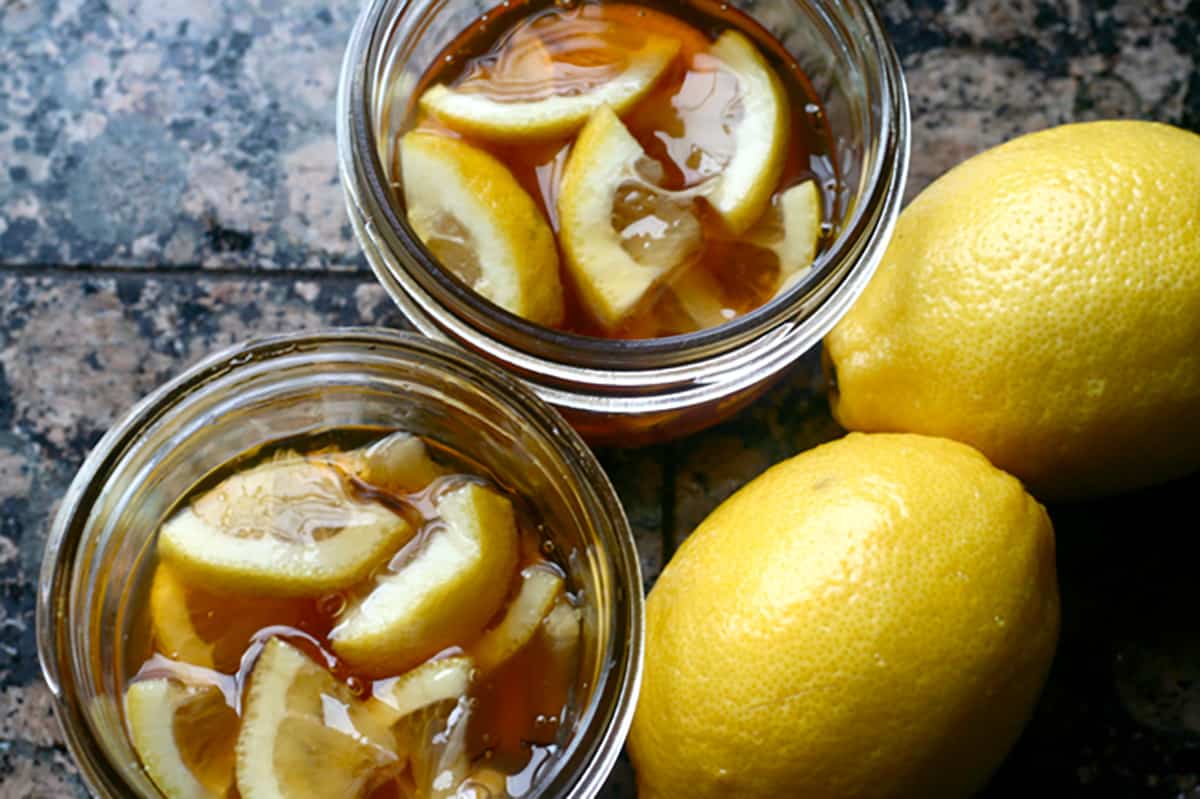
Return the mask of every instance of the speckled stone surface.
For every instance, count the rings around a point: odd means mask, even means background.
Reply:
[[[403,325],[401,316],[371,279],[347,225],[336,175],[333,113],[341,50],[358,3],[311,0],[108,0],[6,0],[0,4],[0,797],[84,797],[37,669],[32,616],[38,570],[49,517],[82,458],[114,419],[151,388],[212,350],[254,334],[341,324]],[[1034,721],[986,795],[1200,797],[1200,643],[1195,620],[1195,574],[1200,553],[1192,504],[1200,477],[1095,505],[1052,509],[1058,533],[1065,622],[1059,657]],[[1116,116],[1158,119],[1200,131],[1200,0],[979,0],[891,0],[880,5],[906,67],[915,118],[910,196],[961,159],[1020,133],[1067,121]],[[825,404],[815,358],[808,358],[785,383],[731,422],[689,439],[649,450],[600,453],[630,512],[649,586],[676,545],[716,503],[774,462],[839,434]],[[632,798],[632,775],[622,763],[605,793],[606,799]]]

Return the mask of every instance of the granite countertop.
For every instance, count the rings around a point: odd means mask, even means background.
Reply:
[[[49,518],[79,463],[113,420],[143,394],[199,357],[250,335],[346,324],[402,325],[402,319],[360,258],[344,212],[335,169],[334,95],[342,48],[359,4],[310,0],[107,0],[3,0],[0,4],[0,798],[85,796],[52,715],[50,698],[37,667],[33,615],[36,581]],[[1200,638],[1195,625],[1194,573],[1200,552],[1190,501],[1200,487],[1196,477],[1119,500],[1052,510],[1059,536],[1065,625],[1058,659],[1036,717],[986,795],[1200,796]],[[1200,0],[886,0],[881,7],[906,68],[915,116],[910,196],[962,158],[1026,131],[1074,120],[1119,116],[1157,119],[1200,131]],[[812,357],[784,385],[727,424],[670,446],[603,454],[638,533],[648,583],[680,540],[715,504],[772,463],[840,433],[829,417]],[[605,796],[633,797],[628,767],[620,766]]]

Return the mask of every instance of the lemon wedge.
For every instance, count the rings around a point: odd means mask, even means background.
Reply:
[[[545,568],[529,567],[522,572],[522,583],[518,593],[509,606],[499,624],[485,632],[468,650],[480,673],[485,675],[495,670],[520,650],[533,638],[542,622],[550,611],[563,588],[563,581],[560,576]]]
[[[577,650],[581,636],[582,616],[580,609],[571,605],[564,596],[560,596],[541,627],[550,651],[559,657],[572,660]]]
[[[447,700],[456,700],[467,695],[475,668],[473,662],[467,657],[455,656],[427,662],[401,676],[375,684],[374,695],[377,699],[395,712],[398,718]]]
[[[679,305],[699,330],[721,325],[733,318],[733,314],[722,300],[724,290],[717,279],[707,269],[699,268],[685,270],[669,283]]]
[[[570,135],[578,130],[598,108],[608,106],[620,114],[631,108],[651,90],[679,52],[681,43],[671,38],[650,34],[641,48],[630,53],[624,69],[617,75],[588,91],[572,95],[560,94],[537,100],[505,102],[483,93],[467,92],[440,85],[433,86],[421,97],[420,104],[423,109],[437,116],[442,122],[459,131],[479,138],[516,142]]]
[[[778,285],[773,296],[779,296],[804,275],[814,262],[821,233],[821,198],[815,182],[810,180],[784,191],[763,217],[744,237],[744,241],[760,249],[773,253],[778,262]],[[728,291],[710,271],[693,267],[670,277],[670,287],[680,307],[698,329],[718,326],[736,317],[738,312],[724,299]]]
[[[252,671],[240,730],[236,745],[238,790],[243,799],[280,799],[284,797],[326,796],[330,797],[367,795],[371,789],[401,770],[403,763],[394,750],[395,736],[377,723],[368,701],[359,700],[326,670],[294,647],[274,637],[264,647]]]
[[[649,179],[658,165],[647,158],[643,149],[610,108],[602,108],[593,115],[576,142],[566,165],[558,202],[561,241],[568,266],[587,311],[605,327],[612,328],[633,311],[659,281],[695,255],[702,244],[700,224],[692,212],[691,197],[677,198],[660,192]]]
[[[434,256],[480,295],[514,314],[543,325],[556,325],[562,320],[563,302],[554,237],[538,206],[505,166],[489,154],[466,143],[431,133],[410,131],[402,140],[400,152],[404,191],[410,225]]]
[[[134,746],[148,775],[168,799],[209,799],[225,796],[233,781],[233,744],[238,718],[218,687],[186,685],[164,678],[135,681],[128,687],[125,697],[125,713]]]
[[[299,624],[301,611],[294,601],[258,597],[235,604],[236,612],[230,612],[231,598],[228,594],[220,596],[184,583],[167,563],[161,561],[156,568],[150,591],[150,615],[157,646],[167,657],[196,666],[231,673],[237,670],[242,654],[255,632],[270,625],[294,625]]]
[[[331,463],[290,454],[233,475],[177,513],[162,526],[158,541],[160,555],[185,578],[210,590],[274,596],[313,596],[336,590],[363,579],[413,535],[411,526],[401,517],[381,505],[349,496],[343,474]]]
[[[706,198],[735,234],[742,234],[755,224],[767,208],[783,171],[790,128],[789,103],[781,81],[753,43],[741,33],[728,29],[712,45],[709,52],[734,74],[738,80],[741,112],[734,125],[735,150],[730,161],[715,179],[715,185]]]
[[[362,600],[351,608],[329,635],[334,651],[348,662],[374,675],[395,674],[423,661],[442,650],[474,636],[501,607],[516,568],[518,553],[518,538],[511,502],[493,491],[473,483],[442,496],[437,508],[442,521],[420,543],[413,557],[394,574],[380,578],[376,587]]]
[[[822,206],[820,194],[815,182],[810,180],[786,190],[779,198],[779,212],[782,223],[782,234],[775,232],[749,236],[752,242],[774,251],[779,258],[781,283],[776,295],[780,294],[802,277],[814,262],[821,233],[822,216]]]

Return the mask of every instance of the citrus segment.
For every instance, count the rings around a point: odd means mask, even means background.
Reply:
[[[498,624],[484,633],[469,649],[472,659],[481,673],[485,675],[495,670],[528,643],[533,637],[563,589],[563,581],[560,576],[545,568],[531,567],[523,570],[521,587]]]
[[[350,496],[342,473],[330,463],[289,454],[229,477],[170,518],[161,529],[158,541],[160,555],[188,581],[216,590],[276,596],[313,596],[342,588],[363,578],[413,535],[409,523],[383,506]]]
[[[680,45],[675,39],[650,35],[643,46],[629,54],[626,66],[619,74],[591,89],[577,94],[558,94],[533,101],[506,101],[484,93],[470,92],[438,85],[427,90],[420,100],[421,107],[455,129],[479,138],[519,142],[570,135],[579,129],[597,109],[607,106],[619,113],[626,111],[646,95],[678,54]]]
[[[740,114],[732,121],[736,146],[731,159],[716,179],[716,184],[706,199],[724,219],[727,226],[736,234],[742,234],[757,222],[769,204],[783,171],[790,126],[790,114],[787,96],[779,78],[752,42],[738,31],[728,30],[719,37],[710,49],[710,54],[719,60],[738,78]]]
[[[518,540],[512,505],[506,498],[477,484],[469,484],[442,497],[437,507],[443,523],[434,526],[412,556],[396,573],[382,577],[369,595],[350,609],[329,636],[337,654],[356,666],[378,676],[405,670],[446,648],[474,636],[500,608],[516,568]]]
[[[408,219],[419,238],[439,261],[479,294],[514,314],[540,324],[553,325],[561,321],[563,310],[562,290],[558,276],[558,257],[553,234],[534,201],[503,164],[487,153],[464,142],[431,133],[411,132],[402,139],[400,151]]]
[[[193,686],[162,678],[136,681],[128,687],[125,697],[125,713],[134,746],[149,776],[168,799],[208,799],[225,796],[233,782],[233,744],[237,718],[220,689],[214,686]]]
[[[403,675],[376,685],[374,692],[376,698],[401,717],[435,704],[448,700],[457,700],[467,694],[475,667],[471,659],[464,657],[450,657],[424,663]]]
[[[256,631],[271,625],[298,625],[301,612],[294,601],[256,597],[248,598],[231,609],[231,596],[217,595],[185,583],[166,562],[160,562],[155,571],[150,593],[150,613],[155,638],[160,650],[171,659],[227,673],[236,672],[242,653]]]
[[[324,668],[293,647],[274,637],[264,647],[251,674],[241,729],[237,741],[237,788],[243,799],[278,799],[289,797],[366,795],[370,788],[398,771],[402,764],[393,750],[394,736],[376,726],[373,714]]]
[[[700,244],[700,228],[688,201],[680,201],[659,191],[644,174],[645,152],[611,109],[605,107],[597,111],[577,139],[565,170],[558,202],[561,240],[566,261],[587,310],[601,324],[611,329],[629,315],[658,282],[692,256]]]

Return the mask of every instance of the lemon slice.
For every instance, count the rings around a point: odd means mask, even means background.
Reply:
[[[783,171],[790,126],[789,104],[781,81],[752,42],[738,31],[728,30],[718,38],[708,51],[735,75],[739,84],[741,114],[735,123],[734,138],[736,145],[732,158],[719,175],[707,200],[735,234],[742,234],[755,224],[767,208]]]
[[[563,587],[562,577],[545,568],[531,567],[522,571],[522,583],[517,595],[509,606],[499,624],[485,632],[469,650],[471,656],[481,674],[486,675],[500,666],[526,645],[535,635],[540,625],[552,608]]]
[[[320,460],[287,455],[231,476],[169,519],[159,532],[159,552],[183,577],[210,590],[277,596],[315,596],[342,588],[362,579],[412,536],[412,528],[404,519],[383,506],[349,496],[343,475],[334,465]]]
[[[512,313],[539,324],[554,325],[562,320],[563,302],[554,237],[539,208],[506,167],[489,154],[463,142],[426,132],[411,132],[402,139],[400,152],[408,219],[417,235],[439,261],[479,294]]]
[[[598,109],[580,135],[566,164],[558,203],[561,239],[566,261],[588,312],[605,327],[616,327],[667,274],[689,260],[701,246],[701,231],[689,198],[680,201],[658,191],[640,171],[649,162],[641,146],[610,108]]]
[[[681,43],[671,38],[649,35],[644,45],[630,54],[625,68],[611,79],[588,91],[571,95],[556,95],[539,100],[505,102],[481,93],[465,92],[439,84],[427,90],[420,100],[420,106],[454,129],[480,138],[516,142],[570,135],[578,130],[598,108],[608,106],[620,114],[631,108],[651,90],[679,52]]]
[[[214,594],[184,583],[167,563],[161,561],[155,570],[150,593],[150,613],[154,633],[159,649],[171,659],[227,673],[236,671],[246,646],[257,631],[271,625],[298,625],[303,609],[293,600],[279,600],[257,596],[244,602],[236,602],[236,597]]]
[[[241,728],[236,745],[238,790],[243,799],[280,799],[284,797],[337,796],[365,796],[374,787],[395,774],[404,765],[394,750],[395,738],[388,730],[379,727],[367,703],[354,698],[349,689],[303,653],[275,637],[265,645],[252,671]]]
[[[224,695],[216,686],[191,686],[163,678],[136,681],[126,690],[125,713],[134,746],[147,773],[168,799],[208,799],[225,796],[233,781],[233,743],[237,726],[237,716],[227,703]]]
[[[377,586],[365,598],[351,608],[329,636],[335,652],[350,663],[374,675],[397,674],[444,649],[473,637],[501,607],[517,564],[518,540],[512,504],[505,498],[473,482],[442,497],[437,507],[443,524],[434,528],[412,558],[394,574],[380,578]]]
[[[427,662],[399,677],[376,684],[373,694],[377,699],[395,712],[398,718],[447,700],[456,700],[467,695],[475,667],[470,658],[457,656]]]

